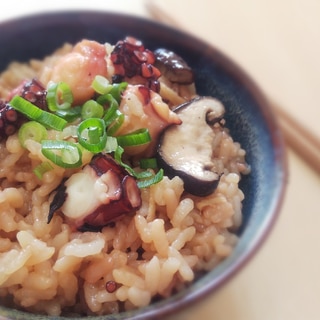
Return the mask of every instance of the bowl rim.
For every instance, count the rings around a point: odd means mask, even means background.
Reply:
[[[156,318],[166,316],[189,306],[215,292],[224,284],[229,281],[253,258],[271,232],[279,214],[284,201],[287,181],[288,177],[288,162],[285,142],[276,117],[266,96],[262,90],[246,71],[227,55],[212,44],[194,35],[159,22],[153,21],[149,18],[109,11],[102,11],[79,9],[64,10],[46,11],[35,13],[31,13],[17,17],[1,21],[0,26],[1,29],[9,27],[24,22],[33,22],[45,18],[47,20],[60,18],[65,21],[68,17],[81,16],[85,17],[89,15],[103,17],[114,17],[118,19],[127,19],[133,22],[152,26],[154,28],[159,28],[173,34],[186,36],[196,43],[208,48],[209,51],[213,54],[215,61],[243,85],[247,88],[249,93],[254,97],[260,107],[259,111],[267,125],[271,139],[271,143],[275,149],[275,160],[277,168],[279,183],[274,193],[274,199],[266,219],[260,229],[259,233],[254,238],[253,242],[233,264],[223,271],[215,282],[196,292],[187,294],[180,293],[162,301],[154,303],[150,306],[136,310],[123,312],[116,315],[95,316],[91,319],[133,319],[138,320]],[[37,319],[71,319],[67,317],[55,317],[36,315],[21,311],[0,306],[0,319],[2,313],[10,319],[23,319],[30,317]]]

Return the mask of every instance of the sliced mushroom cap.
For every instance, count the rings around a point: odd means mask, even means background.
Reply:
[[[184,60],[180,56],[173,52],[166,49],[160,48],[154,51],[156,59],[155,65],[168,80],[175,83],[186,84],[190,84],[194,82],[194,74],[192,70]]]
[[[174,110],[182,120],[182,125],[172,125],[165,130],[160,140],[158,151],[158,157],[159,165],[164,168],[164,173],[170,177],[176,176],[180,176],[184,183],[185,190],[193,195],[204,196],[211,194],[217,186],[219,181],[220,175],[215,168],[215,164],[213,160],[213,150],[214,146],[213,142],[215,134],[213,130],[214,124],[221,121],[224,115],[225,111],[223,104],[216,99],[209,97],[199,97],[181,105]]]

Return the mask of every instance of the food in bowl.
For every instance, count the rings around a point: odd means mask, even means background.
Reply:
[[[68,43],[43,60],[31,60],[28,64],[13,62],[1,76],[0,145],[0,294],[3,304],[39,314],[58,315],[104,315],[144,307],[156,300],[168,297],[186,287],[204,271],[211,270],[232,253],[238,239],[235,231],[241,226],[243,193],[239,187],[241,176],[250,173],[250,168],[245,159],[246,153],[230,134],[224,117],[225,107],[216,97],[199,96],[195,89],[193,71],[179,55],[164,48],[150,51],[136,38],[128,37],[112,44],[85,39],[73,45]]]

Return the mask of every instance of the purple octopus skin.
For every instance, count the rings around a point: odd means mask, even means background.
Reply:
[[[40,109],[47,110],[46,96],[47,92],[43,85],[36,79],[33,79],[29,81],[24,81],[16,88],[12,90],[6,100],[0,100],[0,141],[5,140],[9,136],[15,133],[19,129],[22,124],[28,120],[24,115],[17,111],[11,106],[9,102],[13,97],[13,96],[18,95],[22,97],[40,108]]]
[[[94,231],[99,231],[103,227],[112,223],[124,215],[135,211],[139,209],[141,205],[141,195],[135,179],[109,155],[105,154],[99,154],[94,156],[90,163],[84,167],[80,173],[76,173],[62,183],[57,189],[49,210],[48,222],[49,224],[55,212],[60,210],[66,217],[78,230],[83,231],[89,230]],[[81,204],[77,203],[81,201]]]

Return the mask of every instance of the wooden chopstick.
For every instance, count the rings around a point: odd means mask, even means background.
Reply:
[[[281,107],[276,105],[275,103],[271,103],[271,106],[277,116],[279,125],[283,133],[285,141],[290,148],[294,151],[315,171],[319,174],[320,172],[320,139],[303,125],[295,119],[289,114]]]
[[[271,102],[270,104],[275,113],[286,143],[291,149],[295,152],[315,171],[320,175],[320,139],[312,132],[285,111],[283,107]],[[146,7],[151,17],[155,20],[182,30],[183,28],[176,20],[157,6],[154,2],[149,0],[150,1],[146,1]]]
[[[145,5],[147,9],[147,10],[152,18],[157,21],[171,26],[181,30],[183,27],[173,18],[156,5],[153,1],[147,0]]]

